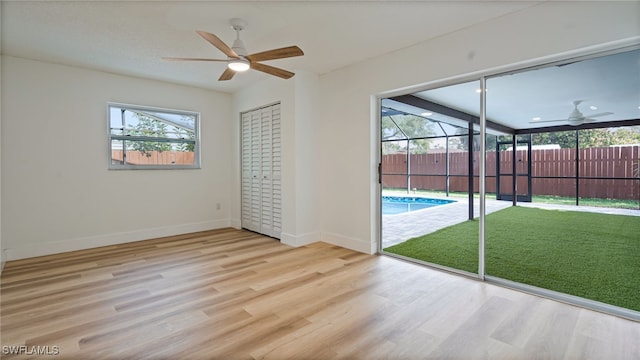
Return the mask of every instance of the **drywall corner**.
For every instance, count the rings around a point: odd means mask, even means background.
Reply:
[[[281,233],[281,243],[294,247],[298,247],[310,244],[319,241],[320,237],[318,233],[307,233],[299,235],[295,235],[287,233]]]
[[[354,237],[350,237],[335,233],[330,233],[326,232],[321,234],[321,241],[356,251],[368,254],[374,254],[377,252],[375,244],[372,240],[360,239]]]

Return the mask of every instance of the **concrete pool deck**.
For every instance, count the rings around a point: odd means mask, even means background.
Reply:
[[[456,200],[455,203],[447,204],[400,214],[382,215],[382,249],[408,240],[415,237],[424,235],[468,220],[468,198],[438,197],[434,196],[433,198]],[[561,210],[593,212],[624,215],[640,216],[640,210],[618,209],[580,206],[558,205],[535,203],[518,203],[518,206],[522,206]],[[486,210],[487,214],[512,206],[512,202],[486,199]],[[475,198],[474,203],[474,217],[479,217],[479,199]]]

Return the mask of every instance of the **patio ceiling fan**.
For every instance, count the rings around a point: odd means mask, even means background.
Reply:
[[[580,100],[575,100],[571,103],[575,106],[573,110],[566,119],[546,120],[541,120],[529,122],[532,123],[559,122],[564,121],[568,122],[569,125],[576,126],[580,125],[584,123],[597,121],[593,118],[614,114],[611,112],[606,112],[594,114],[587,117],[578,109],[578,106],[584,101]]]
[[[248,54],[244,44],[240,37],[240,31],[246,28],[247,22],[241,19],[235,18],[230,20],[230,24],[236,32],[236,38],[231,48],[215,35],[204,31],[195,31],[202,37],[226,55],[228,59],[192,58],[168,57],[163,57],[164,60],[177,61],[200,61],[223,62],[227,62],[227,67],[218,80],[222,81],[231,80],[236,73],[252,69],[285,79],[289,79],[295,75],[294,73],[280,68],[260,63],[262,61],[274,60],[279,59],[300,56],[304,55],[303,51],[297,46],[292,46],[275,49],[252,54]]]

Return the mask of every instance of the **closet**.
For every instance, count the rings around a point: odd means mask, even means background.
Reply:
[[[280,103],[241,113],[242,141],[241,167],[242,171],[242,193],[241,214],[242,227],[280,240],[281,232],[281,128]]]

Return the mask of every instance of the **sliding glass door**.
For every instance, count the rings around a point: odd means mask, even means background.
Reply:
[[[561,64],[490,77],[487,81],[486,119],[508,125],[513,132],[497,141],[497,199],[513,201],[513,206],[485,217],[485,249],[486,277],[493,281],[630,317],[639,317],[640,311],[640,210],[619,208],[625,197],[634,197],[640,184],[633,171],[635,151],[640,143],[640,110],[638,100],[640,96],[640,49],[591,58],[577,59]],[[577,206],[589,202],[592,206]]]
[[[381,251],[385,253],[604,311],[640,320],[640,210],[640,66],[640,49],[632,48],[507,73],[488,76],[483,79],[382,99],[380,129]]]
[[[382,100],[380,128],[381,142],[380,188],[381,212],[381,250],[386,253],[435,266],[476,276],[478,271],[478,244],[477,221],[473,220],[477,215],[478,201],[479,147],[478,117],[479,103],[478,80]],[[454,233],[447,229],[456,224],[464,224],[465,230]],[[466,108],[448,106],[453,99],[465,102]]]

